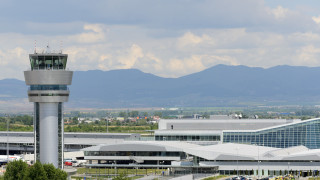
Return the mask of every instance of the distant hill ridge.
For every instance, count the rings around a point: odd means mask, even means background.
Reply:
[[[253,102],[257,104],[295,104],[299,103],[312,104],[319,104],[320,100],[320,85],[319,81],[320,73],[320,67],[282,66],[278,66],[266,69],[257,67],[237,66],[218,65],[202,71],[181,77],[177,78],[162,78],[149,73],[145,73],[139,70],[133,69],[102,71],[98,70],[80,71],[74,72],[73,83],[70,87],[71,92],[70,101],[67,105],[74,107],[135,107],[166,106],[219,106],[242,105],[249,104]],[[0,99],[13,98],[27,98],[27,87],[23,81],[12,79],[0,80]]]

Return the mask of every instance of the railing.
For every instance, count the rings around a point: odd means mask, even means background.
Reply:
[[[69,88],[70,87],[68,87],[64,89],[41,89],[33,88],[29,87],[28,90],[29,91],[70,91]]]
[[[139,137],[133,138],[135,137],[129,137],[131,138],[126,138],[125,141],[155,141],[155,137]]]
[[[37,70],[35,71],[46,71],[50,70],[55,71],[64,71],[64,70],[68,71],[71,69],[67,68],[58,69],[56,68],[38,68],[34,67],[34,68],[31,69],[31,68],[26,69],[29,71]]]

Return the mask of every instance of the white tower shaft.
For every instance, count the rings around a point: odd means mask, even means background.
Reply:
[[[40,161],[43,163],[53,163],[54,167],[58,167],[58,114],[58,103],[39,103],[40,111],[40,135],[41,133],[40,142],[40,146],[41,152]]]

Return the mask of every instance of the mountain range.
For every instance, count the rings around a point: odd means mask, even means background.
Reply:
[[[82,71],[74,71],[73,83],[70,87],[71,94],[69,101],[66,105],[72,107],[104,108],[139,107],[168,107],[191,106],[195,107],[214,106],[236,106],[259,105],[320,104],[320,84],[318,80],[320,76],[320,67],[284,66],[278,66],[266,69],[257,67],[237,66],[218,65],[202,71],[177,78],[166,78],[160,77],[134,69],[103,71],[98,70]],[[24,82],[16,79],[5,79],[0,81],[0,99],[1,101],[23,98],[27,98],[27,87]]]

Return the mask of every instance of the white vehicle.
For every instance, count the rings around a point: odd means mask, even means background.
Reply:
[[[9,162],[16,160],[19,160],[23,158],[20,156],[16,156],[8,155],[10,156],[4,155],[0,155],[0,164],[2,165],[3,164],[7,164],[7,163],[9,159]]]
[[[72,166],[75,167],[79,167],[86,163],[86,160],[72,160],[74,161],[70,161],[72,162]]]

